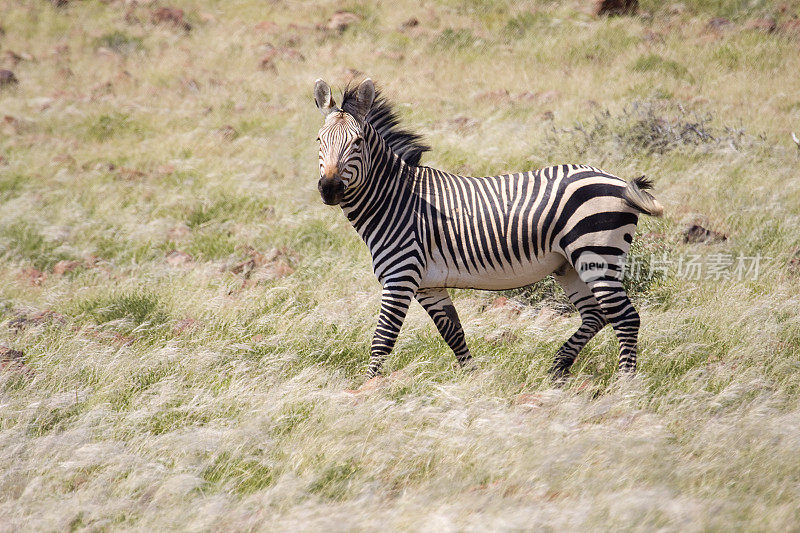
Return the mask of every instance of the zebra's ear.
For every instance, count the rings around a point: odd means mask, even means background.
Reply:
[[[373,82],[369,77],[360,83],[356,91],[356,106],[353,114],[359,121],[363,123],[367,114],[369,113],[375,98],[375,87]]]
[[[317,79],[314,88],[314,97],[316,105],[324,117],[337,109],[330,87],[326,82],[321,79]]]

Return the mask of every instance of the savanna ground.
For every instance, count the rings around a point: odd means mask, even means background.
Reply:
[[[444,530],[787,530],[800,528],[800,289],[795,254],[800,246],[800,155],[790,136],[800,125],[798,2],[691,0],[676,4],[642,0],[639,16],[595,18],[585,2],[336,2],[176,1],[172,4],[75,1],[56,8],[50,2],[0,0],[0,68],[12,69],[18,82],[0,87],[0,343],[6,347],[0,378],[0,530],[208,529]],[[466,376],[453,368],[453,356],[418,305],[413,307],[386,370],[402,371],[376,389],[353,396],[343,391],[361,385],[380,297],[367,250],[337,208],[324,207],[316,190],[318,115],[310,94],[317,76],[341,87],[362,72],[373,78],[433,147],[424,164],[476,176],[570,162],[592,164],[624,177],[648,174],[666,211],[665,219],[642,218],[633,256],[648,269],[630,285],[642,317],[639,376],[622,382],[615,378],[617,343],[608,327],[582,352],[572,384],[553,390],[546,371],[556,350],[580,322],[551,283],[504,295],[458,290],[453,295],[480,371]],[[739,257],[761,257],[757,273],[708,270]],[[684,243],[685,226],[696,222],[728,238]],[[354,14],[342,30],[325,27],[339,8]],[[698,255],[705,271],[687,277],[684,263]]]

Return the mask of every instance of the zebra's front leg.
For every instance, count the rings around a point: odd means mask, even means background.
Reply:
[[[464,333],[457,313],[446,288],[419,289],[415,297],[432,319],[442,337],[454,353],[458,362],[461,367],[472,368],[472,357],[465,341]]]
[[[396,286],[388,285],[383,288],[381,303],[381,307],[377,326],[373,337],[370,360],[367,373],[368,379],[378,376],[383,363],[392,350],[396,341],[411,302],[416,290],[405,286]]]

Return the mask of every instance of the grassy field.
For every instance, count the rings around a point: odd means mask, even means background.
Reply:
[[[800,529],[800,175],[800,153],[790,134],[800,131],[800,2],[690,0],[674,4],[643,0],[637,17],[595,18],[587,2],[330,2],[149,2],[0,0],[0,68],[11,69],[19,83],[0,86],[0,339],[5,360],[0,369],[0,531],[33,530],[500,530],[784,531]],[[370,75],[432,147],[423,164],[476,176],[563,163],[587,163],[628,178],[647,173],[666,212],[664,219],[641,218],[635,256],[646,272],[631,285],[642,320],[639,375],[628,382],[615,380],[617,344],[610,328],[600,333],[578,358],[575,382],[553,390],[546,373],[556,350],[580,323],[548,283],[506,294],[506,306],[494,293],[460,290],[452,294],[480,370],[467,376],[453,368],[454,358],[420,307],[414,305],[386,370],[397,373],[376,390],[355,395],[344,392],[362,384],[380,294],[365,247],[339,211],[323,205],[316,190],[318,114],[310,90],[318,76],[339,87],[362,75]],[[684,231],[694,223],[727,236],[707,243],[685,243]],[[346,28],[327,27],[338,8],[354,14]]]

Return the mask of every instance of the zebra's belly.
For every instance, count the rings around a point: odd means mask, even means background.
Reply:
[[[471,288],[486,290],[502,290],[522,287],[539,281],[547,276],[564,264],[565,259],[562,255],[555,253],[550,253],[538,259],[533,259],[528,262],[494,266],[489,265],[485,268],[479,268],[449,267],[441,263],[434,261],[428,267],[422,279],[421,288],[430,287]]]

